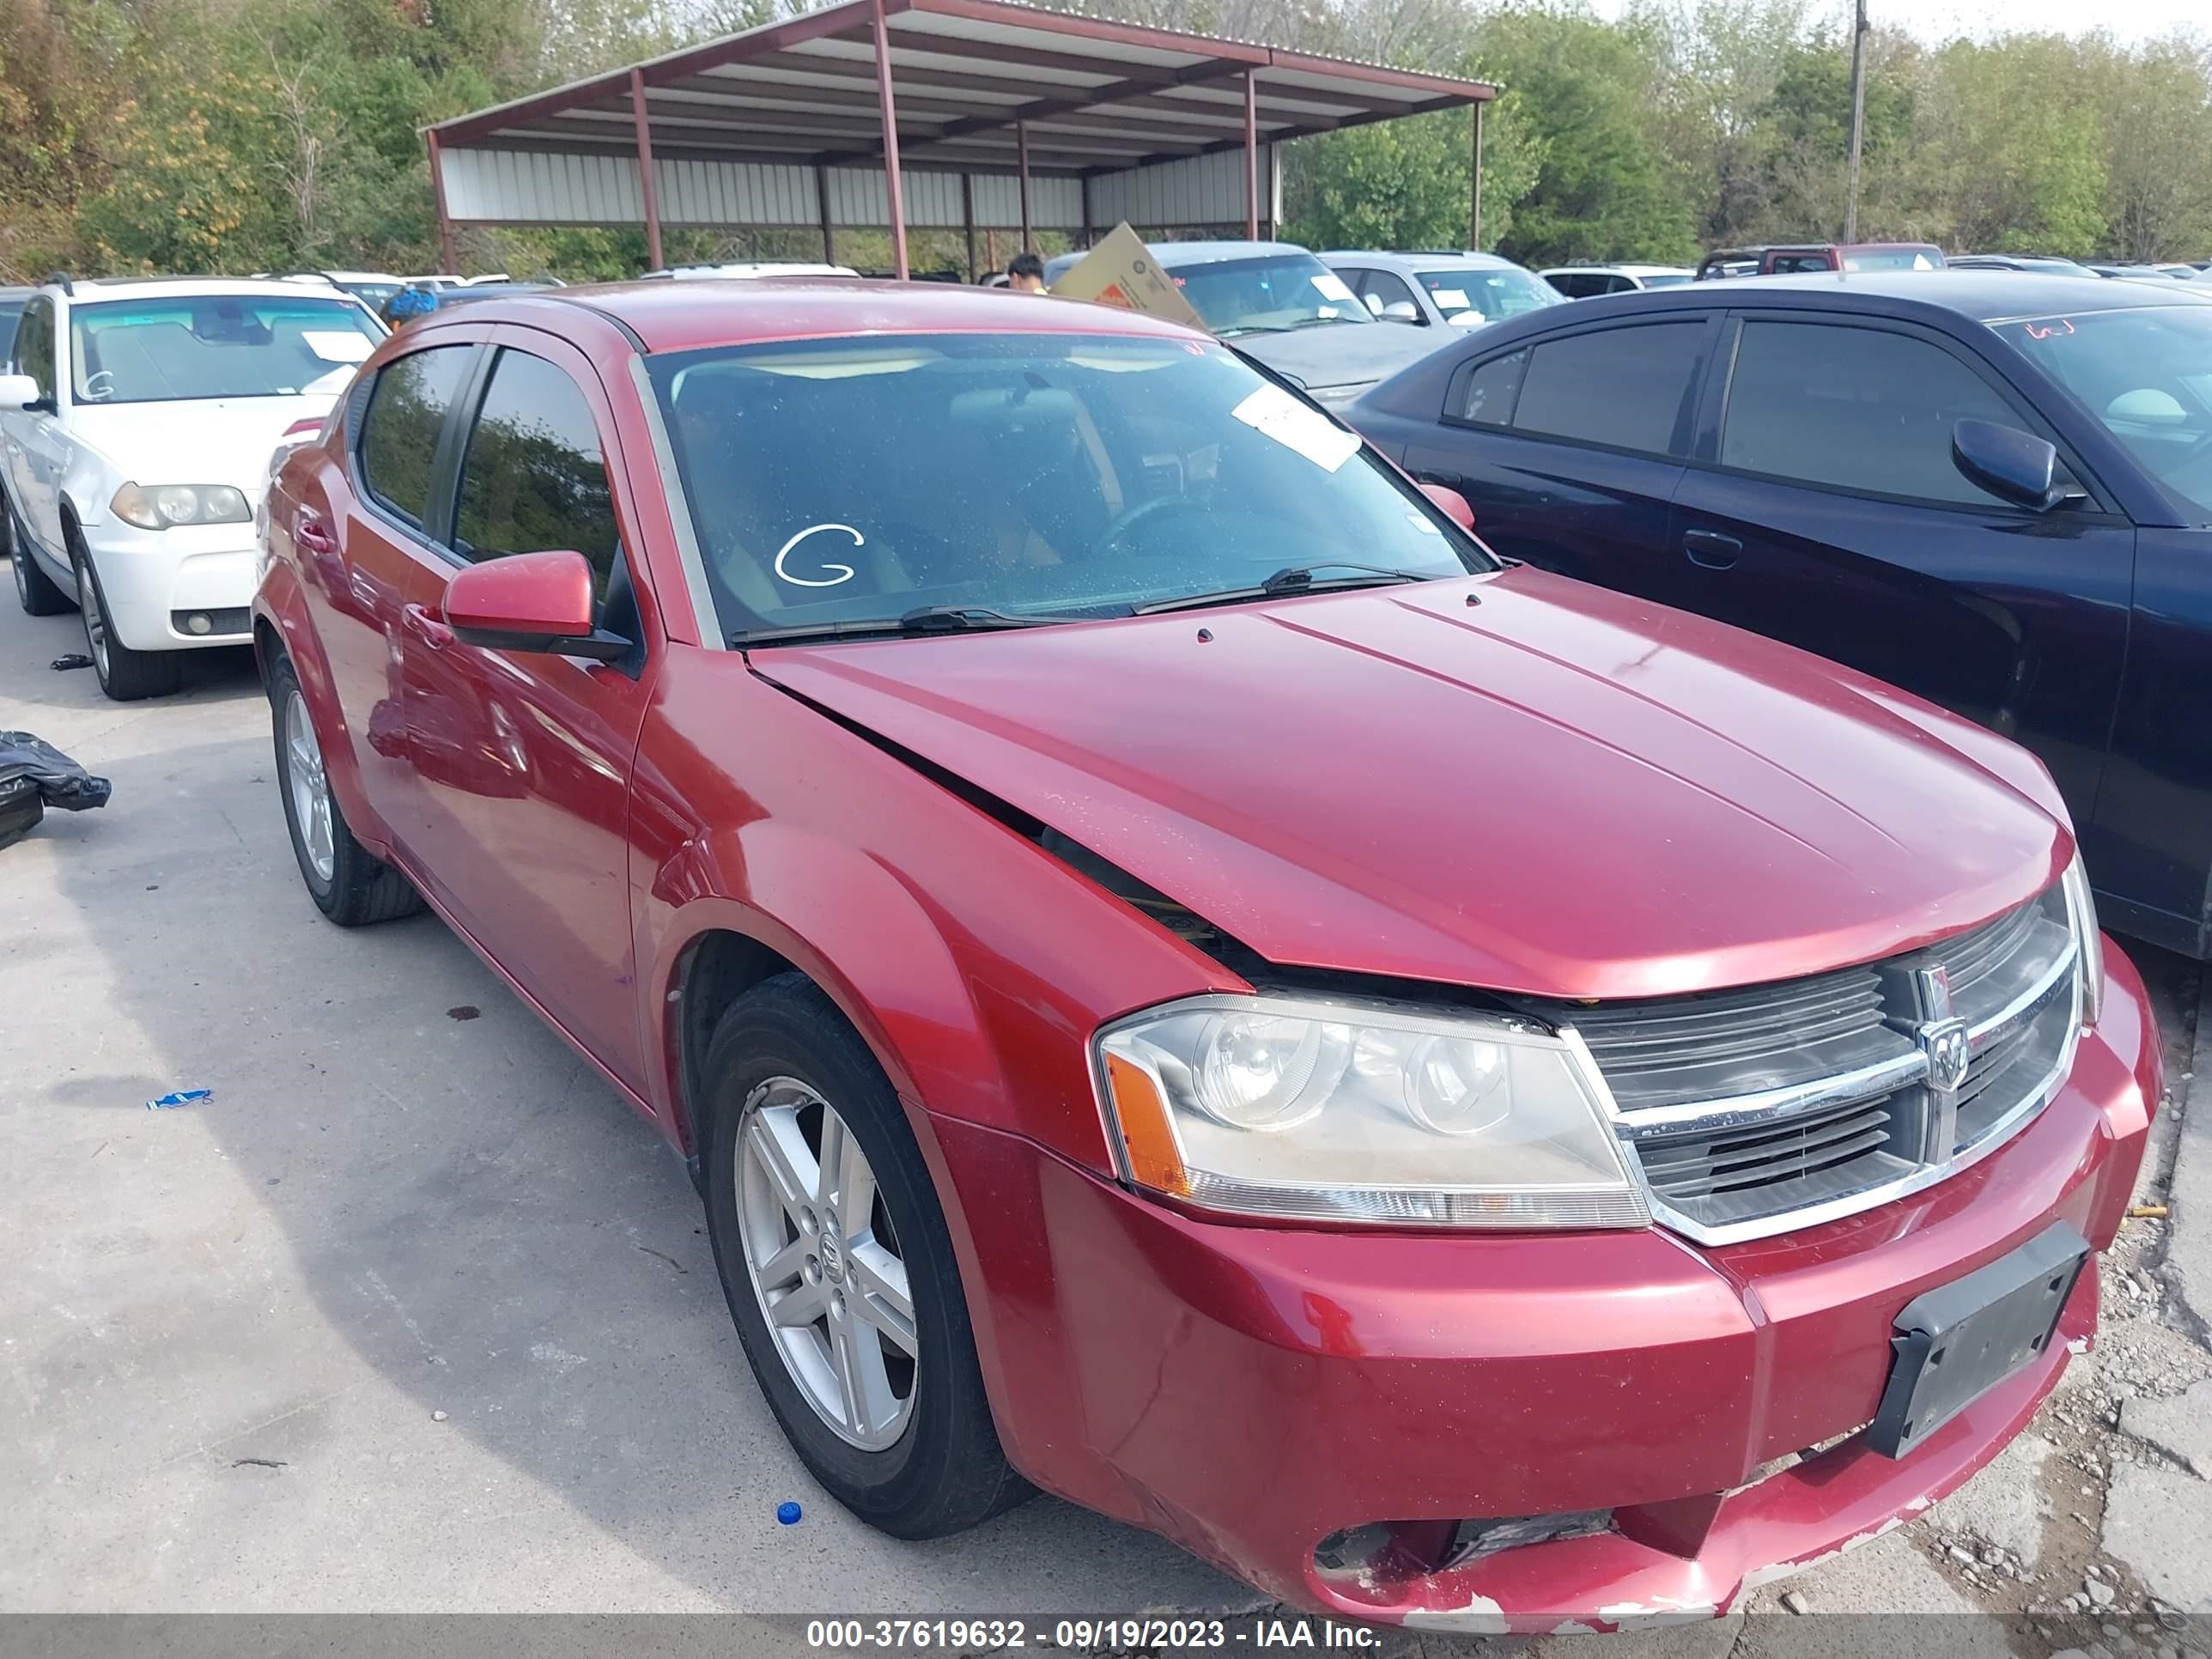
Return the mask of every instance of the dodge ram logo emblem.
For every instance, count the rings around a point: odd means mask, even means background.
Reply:
[[[1928,1059],[1930,1087],[1943,1093],[1955,1092],[1966,1079],[1972,1056],[1965,1020],[1952,1018],[1924,1024],[1917,1034],[1918,1042]]]

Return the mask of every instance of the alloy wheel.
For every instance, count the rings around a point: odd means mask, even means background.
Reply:
[[[334,878],[335,850],[330,791],[315,732],[301,692],[295,685],[287,696],[285,710],[286,780],[303,853],[318,881],[327,884]]]
[[[813,1410],[838,1437],[862,1450],[880,1451],[897,1443],[913,1413],[918,1346],[907,1267],[866,1153],[843,1119],[816,1090],[797,1079],[780,1075],[759,1085],[745,1100],[737,1151],[737,1218],[746,1270],[776,1349],[790,1376]]]

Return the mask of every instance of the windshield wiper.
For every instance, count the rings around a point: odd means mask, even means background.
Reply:
[[[1343,589],[1425,581],[1433,578],[1427,574],[1343,561],[1324,561],[1308,566],[1291,566],[1279,569],[1255,586],[1187,595],[1136,605],[1131,614],[1146,615],[1323,590]],[[1360,574],[1340,578],[1316,578],[1316,570],[1340,570]]]
[[[1288,325],[1256,325],[1248,324],[1231,325],[1212,331],[1218,338],[1227,339],[1249,334],[1287,331]]]
[[[1286,325],[1286,330],[1294,330],[1329,324],[1352,323],[1358,320],[1349,315],[1334,314],[1318,314],[1302,319]]]
[[[933,605],[921,607],[895,617],[866,618],[741,630],[731,634],[730,643],[737,647],[869,637],[925,635],[962,631],[981,631],[1048,625],[1064,617],[1018,616],[981,606]]]

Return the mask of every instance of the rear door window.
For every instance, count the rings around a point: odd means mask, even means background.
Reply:
[[[1515,404],[1529,355],[1525,349],[1476,366],[1462,380],[1455,380],[1449,397],[1449,418],[1475,424],[1502,428],[1511,424]]]
[[[367,493],[382,507],[421,529],[428,515],[434,462],[447,415],[477,349],[472,343],[434,347],[397,359],[380,370],[366,412],[359,451]]]
[[[1982,506],[2002,504],[1962,476],[1952,460],[1951,434],[1957,421],[1969,418],[2020,427],[2023,420],[2005,398],[1963,361],[1929,341],[1883,329],[1832,324],[1751,320],[1744,325],[1728,396],[1718,459],[1722,465],[1817,485],[1945,503]]]
[[[1531,349],[1510,422],[1515,430],[1652,454],[1671,453],[1698,379],[1708,325],[1699,319],[1601,329],[1542,342]]]

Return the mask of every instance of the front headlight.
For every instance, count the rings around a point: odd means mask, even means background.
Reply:
[[[117,491],[110,506],[118,517],[138,527],[155,531],[179,526],[251,522],[252,508],[242,491],[233,487],[220,485],[170,485],[147,488],[128,482]]]
[[[2106,980],[2100,932],[2093,897],[2078,849],[2062,881],[2069,914],[2081,957],[2082,983],[2082,1019],[2085,1026],[2094,1025],[2099,1017]]]
[[[1498,1015],[1435,1016],[1371,1004],[1213,994],[1157,1009],[1106,1027],[1095,1041],[1098,1077],[1123,1174],[1132,1183],[1214,1209],[1257,1216],[1401,1225],[1517,1229],[1643,1226],[1650,1216],[1578,1049],[1535,1024]]]

